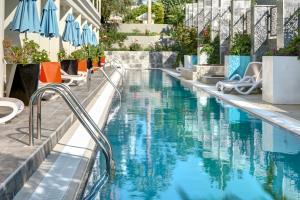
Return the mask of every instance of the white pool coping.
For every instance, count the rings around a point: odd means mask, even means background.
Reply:
[[[245,110],[261,118],[278,126],[288,130],[298,135],[300,135],[300,121],[286,115],[273,111],[267,110],[262,106],[256,105],[245,99],[239,96],[234,95],[230,94],[225,94],[217,90],[215,86],[203,84],[197,81],[187,80],[180,76],[180,74],[170,69],[160,69],[163,71],[175,78],[176,78],[182,81],[190,84],[205,91],[206,92],[240,108]]]
[[[72,190],[71,186],[75,179],[76,173],[80,165],[81,159],[86,159],[85,155],[87,151],[91,151],[90,144],[93,140],[84,127],[77,121],[75,122],[68,131],[71,135],[66,142],[62,142],[60,150],[54,149],[54,152],[59,154],[55,160],[50,158],[44,161],[39,168],[19,192],[15,198],[15,199],[46,200],[57,200],[64,199],[68,191]],[[109,105],[115,92],[114,88],[107,82],[95,97],[93,102],[89,105],[87,110],[94,121],[99,123],[100,128],[104,126],[106,119],[103,114],[109,112]],[[111,78],[113,82],[117,85],[121,78],[119,73],[114,73]],[[31,187],[35,184],[34,188]]]

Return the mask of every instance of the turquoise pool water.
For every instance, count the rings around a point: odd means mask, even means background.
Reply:
[[[147,71],[128,71],[122,94],[122,106],[112,117],[105,129],[113,147],[114,159],[116,163],[116,174],[113,180],[107,183],[101,188],[96,189],[89,199],[143,199],[164,199],[168,200],[181,199],[270,199],[300,199],[300,138],[294,134],[272,125],[245,112],[221,101],[200,90],[184,85],[177,80],[158,70],[151,70]],[[99,184],[99,169],[97,164],[105,162],[97,160],[87,187],[87,194],[95,184]]]

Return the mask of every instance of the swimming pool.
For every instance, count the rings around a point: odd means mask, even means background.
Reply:
[[[300,199],[300,138],[294,134],[275,126],[224,102],[198,89],[183,85],[180,81],[159,70],[127,71],[126,79],[122,94],[122,106],[112,117],[105,129],[113,148],[114,158],[116,165],[116,173],[114,178],[103,186],[90,193],[93,187],[99,183],[101,164],[106,163],[100,159],[96,161],[84,194],[91,199],[142,199],[280,199],[284,197],[288,199]]]

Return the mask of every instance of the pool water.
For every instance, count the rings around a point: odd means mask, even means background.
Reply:
[[[270,199],[300,199],[300,138],[294,134],[261,120],[250,114],[217,99],[200,90],[187,85],[159,70],[137,71],[128,71],[122,94],[122,106],[109,122],[105,129],[113,148],[114,158],[116,165],[116,173],[114,178],[96,191],[91,199],[164,199],[168,200],[181,199]],[[87,187],[87,191],[97,183],[98,165],[93,170]],[[96,163],[105,163],[102,155],[102,161],[96,160]]]

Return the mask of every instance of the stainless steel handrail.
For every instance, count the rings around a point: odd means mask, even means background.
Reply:
[[[69,87],[63,84],[49,84],[48,86],[56,87],[57,88],[61,88],[63,92],[66,92],[68,98],[72,98],[71,99],[83,114],[88,120],[91,124],[94,129],[99,133],[101,133],[100,136],[101,138],[108,147],[109,149],[109,153],[112,154],[112,148],[107,138],[103,132],[102,132],[98,126],[90,116],[84,108],[79,102],[77,98],[74,96]],[[38,96],[37,112],[38,116],[37,121],[37,138],[40,139],[41,137],[41,105],[42,95],[44,94],[42,94]]]
[[[123,78],[124,80],[123,74],[124,73],[120,72],[117,66],[113,65],[112,61],[108,61],[108,62],[110,65],[111,68],[112,66],[115,70],[116,71],[120,74],[122,82],[122,86],[123,84]],[[105,63],[104,65],[105,67],[107,63]],[[119,63],[114,62],[117,64]]]
[[[121,94],[118,88],[117,87],[112,81],[103,69],[104,68],[100,68],[100,70],[104,75],[108,81],[114,88],[117,92],[119,96],[120,103],[121,105],[122,99]]]
[[[90,122],[90,116],[88,117],[83,113],[88,113],[85,111],[86,112],[80,112],[76,109],[79,108],[81,111],[82,105],[78,106],[73,100],[68,97],[73,96],[74,98],[72,99],[75,99],[74,95],[71,92],[71,95],[66,95],[63,90],[64,90],[63,87],[58,86],[58,84],[52,84],[43,87],[36,91],[31,97],[29,107],[30,105],[29,134],[29,145],[34,145],[34,126],[33,122],[34,114],[34,110],[33,105],[37,99],[37,98],[41,98],[41,96],[44,92],[48,90],[53,91],[57,93],[62,97],[81,123],[85,128],[92,138],[100,148],[105,156],[107,172],[110,174],[114,171],[114,162],[112,159],[112,152],[110,148],[107,152],[107,150],[100,141],[95,133],[91,128],[91,126],[95,129],[101,138],[101,139],[106,138],[106,137],[99,128],[94,128],[93,125],[94,121],[92,119]],[[85,117],[89,120],[87,122],[84,117]],[[39,112],[38,117],[39,118],[41,117]],[[42,105],[37,105],[40,106]]]

